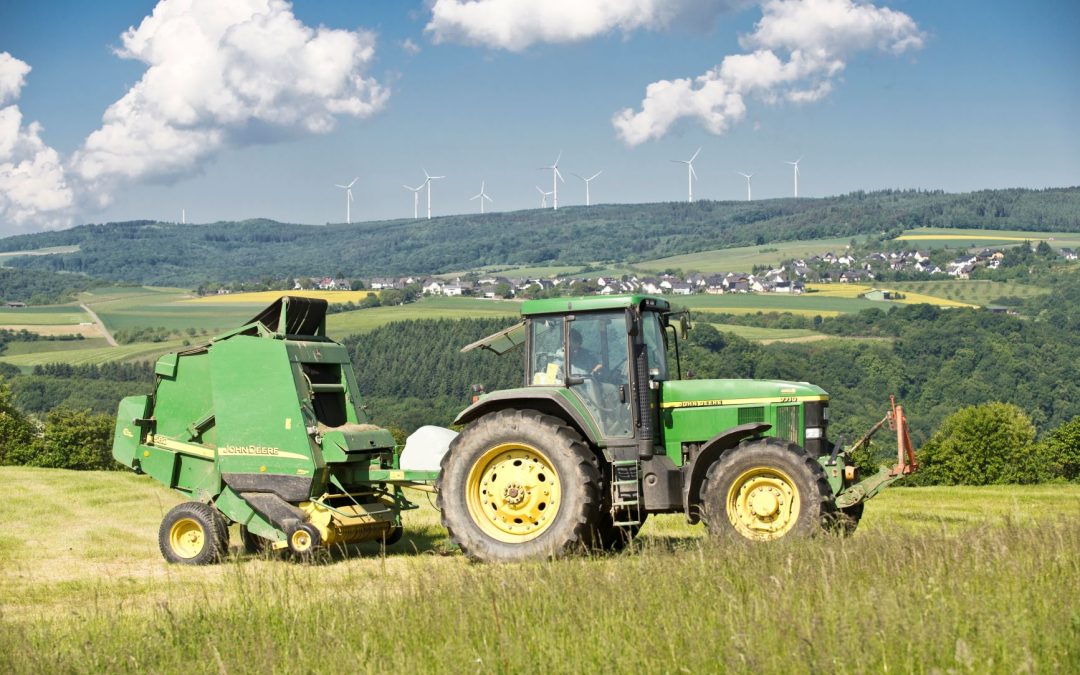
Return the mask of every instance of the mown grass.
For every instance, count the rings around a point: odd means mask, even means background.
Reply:
[[[127,474],[1,468],[0,478],[0,665],[10,672],[308,672],[328,670],[371,672],[932,672],[1069,672],[1080,667],[1080,612],[1070,598],[1080,583],[1080,486],[890,489],[868,506],[863,525],[851,540],[825,538],[764,546],[718,546],[673,515],[649,520],[635,550],[626,553],[520,565],[475,565],[449,550],[432,508],[408,513],[406,541],[387,551],[365,544],[347,556],[325,556],[311,565],[234,555],[226,564],[205,568],[170,567],[161,560],[154,543],[158,519],[178,498],[146,479]]]
[[[52,325],[75,324],[91,320],[77,305],[59,305],[57,306],[39,306],[17,309],[0,309],[0,327],[11,325]]]

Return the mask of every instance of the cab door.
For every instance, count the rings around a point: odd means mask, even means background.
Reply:
[[[633,435],[629,379],[629,343],[624,312],[578,313],[567,325],[567,344],[570,390],[578,396],[596,422],[605,438],[627,438]]]

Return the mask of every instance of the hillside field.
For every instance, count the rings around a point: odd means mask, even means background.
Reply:
[[[342,664],[359,672],[780,672],[796,660],[812,672],[1067,672],[1080,668],[1080,614],[1064,597],[1080,583],[1080,486],[890,489],[870,503],[859,531],[847,541],[830,537],[772,545],[719,547],[676,515],[650,519],[632,552],[528,564],[476,565],[450,549],[436,514],[420,496],[421,510],[407,513],[405,540],[385,551],[370,543],[305,564],[236,554],[225,564],[199,568],[168,566],[157,551],[156,534],[160,518],[179,498],[146,478],[120,472],[94,473],[2,467],[0,484],[0,664],[7,672],[310,672]]]

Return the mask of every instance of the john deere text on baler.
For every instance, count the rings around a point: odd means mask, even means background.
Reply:
[[[436,478],[436,472],[400,471],[391,433],[370,423],[360,406],[357,386],[346,348],[325,336],[326,301],[285,296],[241,327],[214,338],[208,344],[161,357],[155,365],[156,383],[153,395],[125,398],[120,404],[113,449],[116,460],[190,497],[167,513],[159,530],[159,546],[167,561],[198,564],[216,561],[226,551],[229,523],[240,523],[246,544],[253,549],[264,545],[306,554],[323,545],[378,540],[394,543],[402,534],[400,511],[414,507],[402,494],[401,486]]]

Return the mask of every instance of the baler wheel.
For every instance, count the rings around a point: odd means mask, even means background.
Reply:
[[[710,467],[702,487],[703,517],[710,533],[715,537],[757,541],[770,541],[795,536],[805,536],[815,534],[835,520],[834,498],[821,465],[796,445],[772,438],[746,442],[726,453]]]
[[[404,532],[403,526],[397,525],[385,534],[387,535],[379,541],[384,545],[389,546],[397,543],[402,539]]]
[[[578,433],[561,419],[532,410],[506,410],[488,414],[473,422],[458,437],[442,461],[438,506],[451,540],[471,559],[487,562],[513,562],[563,556],[572,551],[585,549],[591,541],[591,531],[600,514],[599,470],[596,456]]]
[[[193,565],[203,565],[217,562],[224,557],[227,550],[228,530],[224,519],[218,511],[209,505],[198,502],[184,502],[172,508],[163,519],[159,531],[159,548],[163,556],[168,562]]]
[[[321,543],[321,537],[318,529],[309,523],[302,523],[294,528],[288,535],[288,545],[291,552],[296,556],[303,558],[310,558]]]

